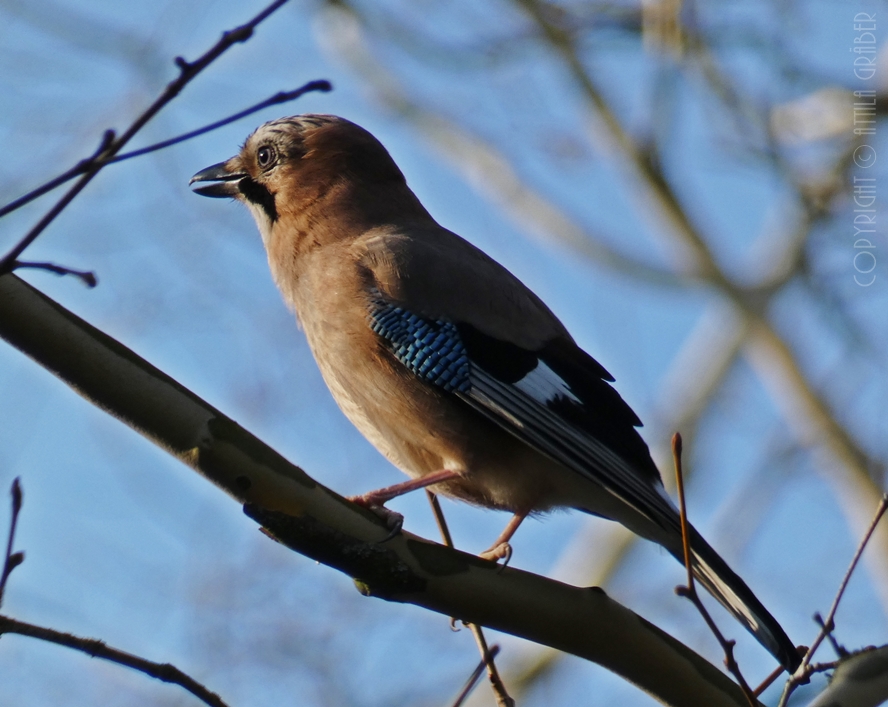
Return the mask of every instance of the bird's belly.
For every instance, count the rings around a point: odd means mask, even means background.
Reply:
[[[383,358],[372,362],[384,369],[371,376],[355,367],[319,365],[327,385],[343,412],[364,436],[399,469],[415,479],[443,469],[458,472],[459,478],[433,486],[431,490],[481,506],[513,511],[546,510],[564,503],[559,492],[562,474],[575,475],[537,452],[474,410],[454,395],[442,392],[410,375],[397,361],[388,361]]]

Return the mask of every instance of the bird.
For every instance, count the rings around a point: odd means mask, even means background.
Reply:
[[[190,182],[196,194],[242,201],[254,218],[266,250],[271,274],[286,303],[293,309],[325,381],[339,407],[365,437],[411,480],[352,499],[378,509],[393,497],[420,488],[483,507],[512,512],[512,520],[484,557],[495,560],[510,555],[509,540],[526,516],[566,507],[616,521],[640,536],[659,544],[684,564],[680,514],[664,488],[660,474],[638,429],[642,422],[613,386],[614,377],[578,345],[555,314],[511,272],[472,244],[437,223],[409,187],[404,175],[381,142],[355,123],[334,115],[307,114],[277,119],[260,126],[247,139],[237,155],[194,174]],[[791,674],[800,664],[799,654],[786,633],[743,581],[693,527],[688,528],[693,575]]]

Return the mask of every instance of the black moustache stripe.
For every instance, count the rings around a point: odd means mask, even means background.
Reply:
[[[278,213],[276,208],[274,195],[263,185],[248,177],[240,179],[239,186],[240,191],[248,201],[261,207],[272,223],[278,220]]]

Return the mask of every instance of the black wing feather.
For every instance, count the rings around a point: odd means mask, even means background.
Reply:
[[[632,465],[635,474],[652,483],[660,483],[659,473],[651,458],[648,447],[635,428],[642,425],[636,414],[610,384],[614,380],[608,371],[592,357],[567,339],[554,339],[538,351],[529,351],[509,342],[505,342],[486,335],[469,325],[461,323],[457,327],[473,366],[481,369],[493,379],[507,385],[515,384],[529,374],[542,362],[563,380],[574,397],[555,396],[544,405],[555,419],[563,419],[614,451]],[[538,405],[543,404],[524,394],[528,399]]]

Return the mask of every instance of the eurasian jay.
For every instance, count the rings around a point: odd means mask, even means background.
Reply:
[[[332,115],[302,115],[268,122],[250,135],[237,156],[197,173],[191,181],[199,195],[236,198],[250,209],[262,237],[274,280],[301,324],[325,380],[341,409],[374,446],[413,480],[360,497],[364,505],[377,506],[405,491],[421,488],[515,515],[487,557],[502,557],[512,534],[525,516],[564,506],[618,521],[639,535],[657,543],[684,562],[679,513],[665,491],[647,446],[636,430],[641,421],[611,385],[612,375],[575,344],[567,330],[545,304],[504,267],[433,219],[407,185],[405,177],[380,142],[360,126]],[[800,661],[796,648],[774,618],[694,528],[689,529],[694,576],[792,673]]]

